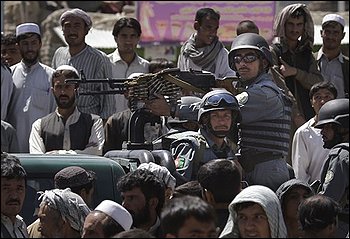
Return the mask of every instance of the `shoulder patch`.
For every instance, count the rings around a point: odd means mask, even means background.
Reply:
[[[248,94],[247,92],[243,92],[237,95],[236,96],[237,99],[239,104],[241,105],[245,104],[248,100]]]
[[[328,170],[325,177],[325,182],[323,183],[329,183],[334,177],[334,172],[330,170]]]

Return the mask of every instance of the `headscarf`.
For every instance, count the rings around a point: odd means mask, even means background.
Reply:
[[[224,229],[220,235],[220,238],[226,237],[231,238],[239,238],[240,236],[238,229],[237,218],[237,214],[234,208],[236,204],[247,202],[253,202],[258,204],[262,207],[265,212],[267,216],[271,234],[271,238],[287,238],[287,231],[286,226],[284,221],[280,204],[279,200],[276,195],[272,190],[265,186],[259,185],[252,185],[242,190],[233,200],[229,205],[228,209],[230,214],[228,220]]]
[[[199,49],[195,47],[195,41],[196,33],[195,33],[190,36],[190,37],[183,45],[181,51],[182,49],[183,54],[186,58],[190,58],[196,65],[200,67],[204,70],[211,72],[215,72],[215,68],[216,60],[217,56],[223,47],[224,47],[222,43],[219,41],[217,35],[215,38],[212,43],[208,46]]]
[[[88,30],[90,30],[92,26],[92,21],[89,15],[84,11],[78,8],[77,8],[70,10],[66,11],[62,14],[60,18],[60,23],[62,27],[64,21],[67,17],[72,16],[78,17],[84,20],[84,21],[88,28]]]
[[[302,187],[306,189],[310,193],[310,197],[312,195],[314,195],[314,191],[312,187],[307,183],[301,180],[297,179],[294,178],[285,182],[276,190],[276,194],[280,201],[281,206],[283,206],[283,202],[285,198],[286,193],[292,189],[296,187]]]
[[[314,48],[313,47],[314,39],[314,23],[311,14],[309,10],[305,4],[298,3],[296,4],[292,4],[285,7],[276,18],[274,22],[273,30],[273,34],[275,38],[280,38],[280,42],[282,43],[286,41],[285,30],[285,24],[287,20],[291,15],[294,12],[300,8],[301,8],[305,11],[306,15],[304,31],[303,35],[301,37],[301,44],[300,49],[304,49],[302,48],[307,47],[310,49]]]
[[[153,173],[161,180],[162,180],[167,188],[171,188],[173,192],[174,191],[176,183],[176,181],[175,177],[171,175],[170,171],[165,167],[160,165],[158,165],[152,162],[148,162],[150,163],[143,163],[138,166],[138,169],[145,169],[152,172]]]
[[[47,190],[44,192],[38,192],[41,194],[38,200],[41,200],[40,206],[46,204],[50,207],[60,212],[63,219],[69,223],[71,227],[82,234],[83,227],[85,219],[91,210],[89,208],[78,194],[71,192],[70,187],[65,189],[59,189]]]

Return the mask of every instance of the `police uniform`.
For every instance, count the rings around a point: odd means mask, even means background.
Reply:
[[[349,143],[343,143],[335,145],[329,152],[328,158],[324,165],[321,176],[320,194],[330,197],[339,203],[341,210],[338,217],[339,219],[339,224],[338,228],[337,237],[345,237],[349,230]]]
[[[215,145],[213,141],[209,139],[208,134],[205,130],[201,129],[198,132],[188,131],[186,135],[182,138],[174,141],[170,146],[170,150],[174,158],[177,171],[189,181],[196,180],[198,170],[200,166],[211,160],[220,158],[224,158],[235,159],[234,150],[230,147],[230,143],[226,138],[223,147],[219,148]]]

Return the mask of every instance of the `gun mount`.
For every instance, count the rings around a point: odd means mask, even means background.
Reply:
[[[96,83],[108,84],[110,89],[106,91],[85,91],[79,88],[77,93],[81,95],[118,94],[125,94],[129,100],[131,110],[133,111],[142,108],[144,101],[156,98],[155,94],[163,95],[170,102],[176,102],[183,94],[183,90],[196,92],[204,94],[212,89],[216,84],[215,77],[213,74],[199,71],[181,71],[177,68],[168,68],[154,74],[150,73],[144,74],[131,79],[118,79],[114,78],[100,79],[87,79],[82,71],[81,71],[79,79],[67,79],[66,82],[78,84],[78,85]]]

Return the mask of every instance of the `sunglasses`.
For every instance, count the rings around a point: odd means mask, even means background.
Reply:
[[[235,62],[233,63],[240,64],[242,60],[246,63],[251,63],[257,60],[259,57],[255,55],[247,55],[243,56],[234,56],[233,61]]]

